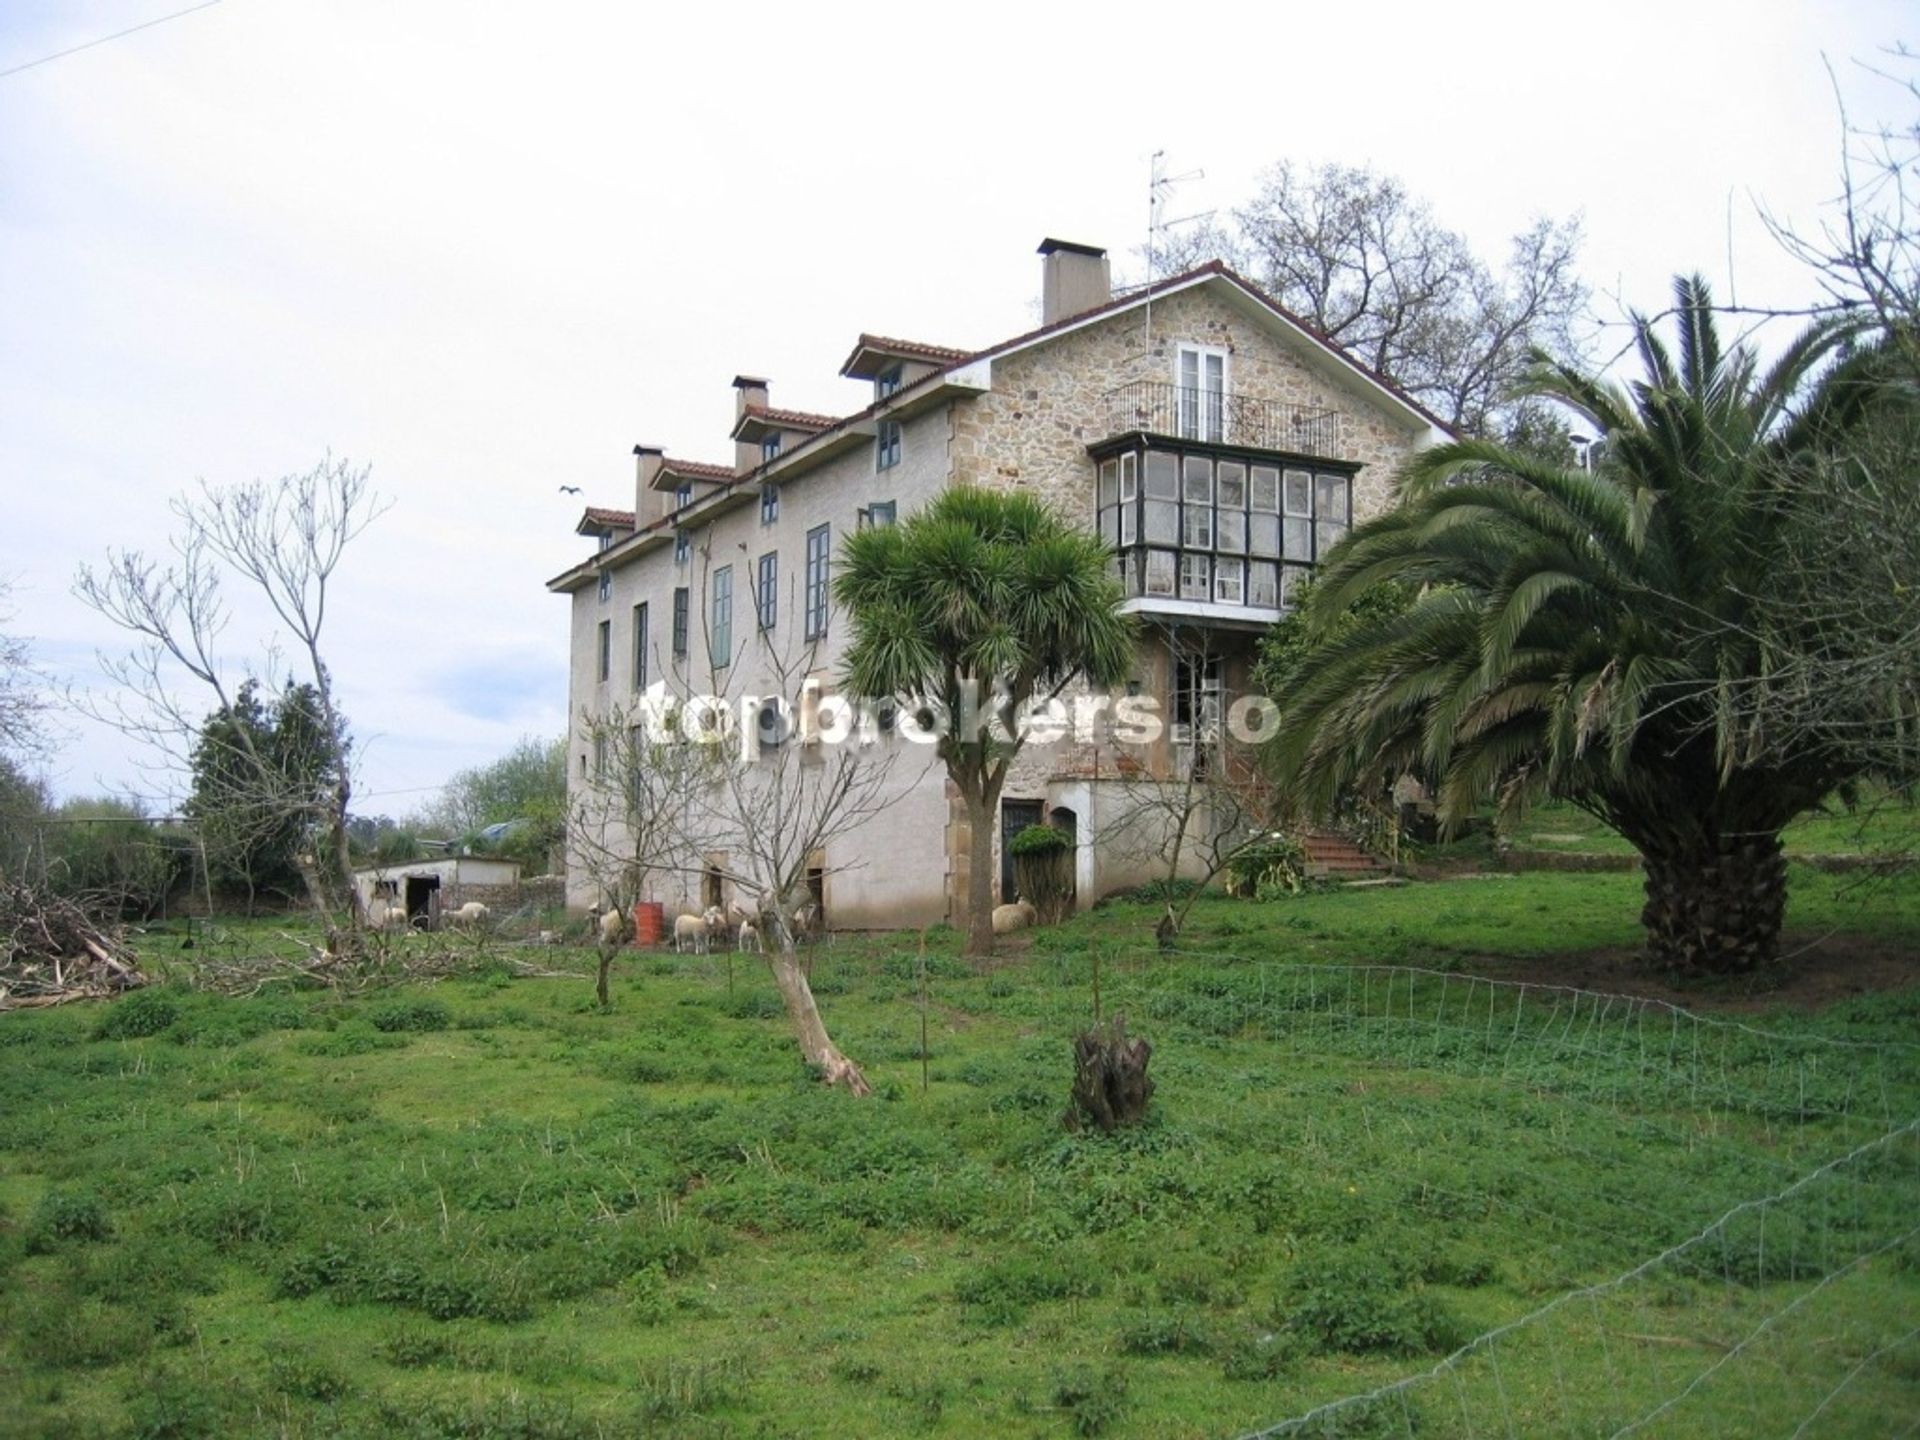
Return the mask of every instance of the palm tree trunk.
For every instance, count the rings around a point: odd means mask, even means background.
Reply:
[[[967,933],[964,954],[973,958],[988,958],[994,954],[993,911],[995,907],[993,853],[994,796],[967,793],[965,799],[970,831],[968,873]]]
[[[1786,895],[1786,868],[1777,831],[1762,835],[1690,836],[1687,840],[1663,845],[1643,845],[1646,902],[1642,915],[1650,960],[1667,968],[1709,974],[1746,974],[1777,959]]]

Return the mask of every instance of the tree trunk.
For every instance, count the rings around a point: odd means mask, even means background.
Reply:
[[[843,1084],[856,1096],[869,1096],[872,1090],[858,1066],[838,1050],[828,1035],[809,984],[794,947],[793,938],[785,922],[770,922],[762,911],[763,939],[773,941],[767,948],[768,963],[807,1063],[817,1068],[827,1085]]]
[[[990,958],[994,952],[992,913],[995,907],[993,853],[994,796],[968,794],[965,799],[970,828],[968,871],[967,933],[964,954],[972,958]]]
[[[1146,1073],[1152,1050],[1151,1044],[1143,1038],[1127,1038],[1124,1017],[1116,1014],[1108,1022],[1074,1038],[1075,1072],[1066,1124],[1074,1130],[1087,1123],[1107,1134],[1121,1126],[1142,1122],[1155,1085]]]
[[[1643,846],[1646,903],[1642,915],[1650,960],[1663,967],[1706,974],[1748,973],[1777,959],[1786,895],[1786,868],[1777,832],[1761,836],[1701,837],[1673,846]]]

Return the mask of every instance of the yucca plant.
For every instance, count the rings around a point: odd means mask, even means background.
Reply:
[[[965,805],[970,828],[967,954],[992,952],[993,838],[1001,789],[1022,743],[1022,721],[1030,705],[1080,679],[1098,686],[1116,685],[1130,673],[1134,652],[1134,629],[1118,612],[1121,590],[1109,572],[1109,550],[1092,532],[1071,526],[1029,495],[970,487],[951,488],[899,525],[870,528],[847,539],[834,587],[836,598],[850,613],[855,633],[845,661],[845,682],[857,695],[898,698],[928,712],[938,729],[937,753]]]
[[[1677,359],[1650,319],[1633,320],[1642,378],[1624,388],[1543,360],[1529,389],[1578,408],[1602,429],[1601,457],[1592,471],[1558,467],[1485,441],[1459,441],[1423,451],[1406,466],[1397,507],[1356,531],[1327,561],[1310,598],[1309,622],[1328,631],[1359,594],[1386,580],[1419,590],[1411,609],[1355,626],[1311,653],[1296,672],[1273,757],[1281,785],[1308,809],[1327,808],[1347,786],[1375,787],[1409,769],[1435,780],[1442,822],[1457,822],[1482,804],[1556,795],[1606,820],[1639,849],[1645,864],[1644,926],[1651,959],[1672,967],[1719,972],[1748,970],[1775,958],[1786,896],[1779,831],[1849,778],[1839,753],[1817,746],[1783,758],[1754,731],[1741,696],[1764,678],[1772,643],[1763,606],[1794,510],[1788,502],[1799,462],[1839,442],[1871,392],[1844,384],[1850,365],[1831,363],[1848,330],[1832,323],[1813,324],[1767,369],[1746,346],[1722,347],[1707,285],[1697,278],[1676,281]]]

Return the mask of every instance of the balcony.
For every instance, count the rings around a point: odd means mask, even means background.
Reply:
[[[1128,610],[1224,623],[1268,624],[1291,605],[1295,587],[1348,531],[1352,521],[1353,463],[1280,454],[1249,454],[1202,440],[1162,440],[1134,432],[1091,447],[1095,464],[1094,518],[1097,532],[1111,549]]]
[[[1330,459],[1339,457],[1340,415],[1336,412],[1159,382],[1137,381],[1106,393],[1110,435],[1142,433],[1204,443]]]

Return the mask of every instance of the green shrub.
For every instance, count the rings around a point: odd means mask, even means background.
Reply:
[[[212,1440],[232,1432],[226,1423],[220,1390],[213,1385],[168,1371],[148,1377],[135,1391],[128,1406],[129,1433],[133,1440]]]
[[[1238,1335],[1220,1348],[1222,1374],[1227,1380],[1256,1382],[1273,1380],[1289,1372],[1301,1357],[1303,1347],[1293,1331],[1282,1330]]]
[[[145,988],[132,992],[109,1005],[94,1026],[94,1039],[101,1040],[144,1038],[159,1034],[173,1025],[180,1017],[180,1005],[174,995],[163,989]]]
[[[1178,1311],[1159,1311],[1138,1315],[1122,1327],[1119,1346],[1124,1354],[1141,1355],[1207,1353],[1212,1347],[1214,1341],[1203,1325]]]
[[[65,1242],[101,1242],[112,1238],[113,1228],[105,1207],[96,1195],[55,1189],[47,1192],[42,1196],[28,1224],[26,1235],[26,1247],[29,1253],[44,1253]]]
[[[1307,885],[1307,855],[1300,842],[1280,832],[1273,832],[1248,843],[1233,854],[1227,865],[1230,892],[1239,896],[1267,898],[1271,895],[1300,893]]]
[[[1052,1403],[1066,1415],[1075,1435],[1095,1438],[1104,1433],[1124,1414],[1127,1388],[1125,1377],[1117,1371],[1100,1372],[1081,1366],[1057,1373],[1052,1388]]]
[[[1375,1250],[1355,1248],[1311,1252],[1301,1259],[1283,1291],[1276,1318],[1324,1351],[1354,1354],[1409,1353],[1446,1348],[1455,1330],[1449,1318],[1432,1299],[1416,1288],[1406,1268],[1381,1257]]]
[[[269,1374],[273,1389],[282,1394],[323,1404],[332,1404],[350,1394],[353,1388],[347,1377],[323,1359],[295,1351],[274,1355],[269,1362]]]
[[[451,1025],[451,1013],[444,1003],[428,997],[408,997],[387,1002],[373,1010],[369,1018],[375,1029],[388,1034],[408,1032],[419,1033],[443,1031]]]

